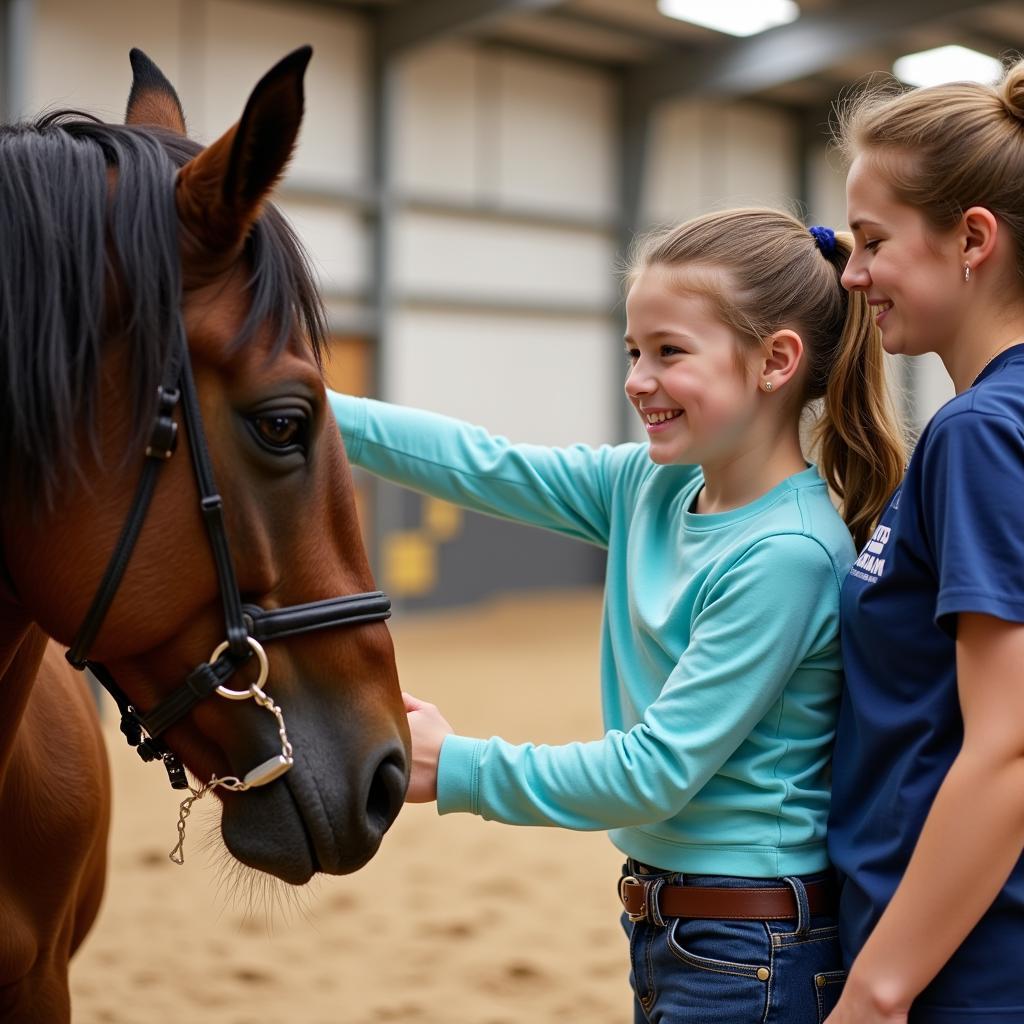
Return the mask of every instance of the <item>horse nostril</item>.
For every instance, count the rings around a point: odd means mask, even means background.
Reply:
[[[396,752],[388,755],[380,762],[372,778],[367,797],[366,813],[369,823],[382,834],[388,829],[396,817],[404,801],[407,783],[404,754]]]

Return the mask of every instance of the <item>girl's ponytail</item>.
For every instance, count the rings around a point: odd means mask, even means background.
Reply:
[[[841,502],[840,509],[858,550],[865,544],[886,504],[905,473],[908,446],[887,385],[882,345],[865,295],[857,291],[847,295],[845,322],[825,382],[821,416],[813,427],[820,471]],[[840,277],[851,253],[850,237],[837,234],[835,251],[829,260]]]

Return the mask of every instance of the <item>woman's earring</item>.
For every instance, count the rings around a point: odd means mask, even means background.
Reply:
[[[771,380],[763,382],[762,387],[765,392],[771,392],[775,386]]]
[[[971,275],[971,268],[969,264],[965,263],[963,267],[963,279],[965,283],[969,283]]]

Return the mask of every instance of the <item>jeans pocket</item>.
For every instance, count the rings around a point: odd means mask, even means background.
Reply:
[[[769,925],[774,949],[772,1004],[769,1020],[776,1024],[820,1024],[834,1006],[844,979],[842,955],[838,939],[838,930],[833,919],[823,916],[815,919],[811,928],[802,932],[790,930],[791,922],[774,922]]]
[[[758,921],[741,921],[673,919],[665,930],[667,948],[676,962],[675,969],[668,969],[680,1007],[701,1007],[704,1014],[679,1019],[748,1022],[762,1022],[767,1013],[772,967],[771,942],[764,924]]]
[[[834,1009],[842,993],[848,973],[844,970],[835,970],[817,973],[814,978],[818,1010],[818,1024],[823,1024]]]
[[[766,980],[763,975],[769,971],[770,944],[763,925],[758,922],[734,922],[675,918],[669,925],[667,935],[668,944],[673,953],[682,961],[698,969]]]

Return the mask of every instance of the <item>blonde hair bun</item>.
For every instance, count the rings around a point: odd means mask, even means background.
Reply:
[[[1009,66],[1002,81],[997,87],[997,92],[1008,113],[1024,123],[1024,60],[1019,60],[1014,64]]]

